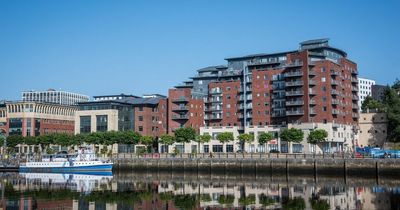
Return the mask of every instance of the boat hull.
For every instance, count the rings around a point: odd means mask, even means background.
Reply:
[[[111,163],[105,163],[107,164],[95,165],[80,166],[62,167],[38,167],[20,166],[18,171],[23,172],[49,172],[53,173],[66,172],[101,172],[112,171],[112,168],[113,164]]]

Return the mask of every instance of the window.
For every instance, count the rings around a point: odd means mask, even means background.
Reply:
[[[226,152],[233,152],[233,145],[226,145]]]
[[[326,78],[324,77],[322,77],[321,80],[321,82],[326,82]]]
[[[226,108],[230,109],[228,108],[231,108],[231,106],[232,105],[228,104],[227,103]]]
[[[138,116],[138,121],[143,121],[143,116]]]
[[[80,133],[90,133],[91,131],[91,116],[80,116]]]
[[[268,97],[269,95],[269,93],[264,93],[264,97]]]
[[[103,132],[107,131],[108,123],[108,116],[106,115],[96,115],[96,131],[99,132]]]
[[[323,66],[321,69],[321,72],[325,72],[326,70]]]
[[[201,81],[200,79],[198,82],[199,85],[202,85],[203,83],[202,79]]]
[[[209,145],[204,145],[203,147],[204,153],[209,153]]]
[[[143,126],[139,126],[138,129],[138,131],[143,131]]]
[[[229,99],[231,99],[231,96],[228,94],[226,98]]]
[[[323,108],[324,113],[325,112],[327,111],[327,107],[325,105]]]
[[[139,107],[139,111],[143,111],[143,107]]]
[[[213,152],[223,152],[223,145],[213,145],[213,149],[212,147]]]
[[[228,86],[227,88],[226,86],[226,90],[229,91],[232,89]]]

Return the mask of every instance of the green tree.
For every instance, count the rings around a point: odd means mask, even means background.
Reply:
[[[225,205],[229,207],[229,206],[233,206],[231,205],[233,204],[235,199],[234,195],[220,195],[218,199],[218,203],[222,205]]]
[[[85,142],[86,142],[87,135],[85,134],[77,134],[73,136],[72,135],[71,142],[71,146],[79,146],[83,144]]]
[[[317,197],[313,196],[313,197],[309,199],[311,206],[313,210],[329,210],[330,208],[330,206],[328,202],[326,201],[328,200],[323,199],[319,199],[319,197]]]
[[[207,134],[202,134],[204,135],[198,135],[195,141],[198,142],[198,153],[200,153],[200,148],[201,144],[205,143],[210,142],[211,138],[211,135]]]
[[[308,142],[308,143],[313,144],[314,148],[314,154],[315,152],[315,145],[319,143],[325,142],[328,136],[328,132],[326,130],[322,129],[311,130],[307,138]]]
[[[141,143],[145,145],[146,145],[148,152],[151,148],[152,150],[153,141],[153,137],[151,136],[142,136],[140,140]]]
[[[241,134],[238,137],[239,140],[241,144],[242,152],[244,152],[245,146],[246,141],[248,143],[250,143],[254,141],[254,135],[245,133]]]
[[[196,132],[194,128],[188,127],[184,127],[186,128],[179,128],[174,131],[175,138],[176,142],[181,143],[183,143],[185,149],[185,143],[189,143],[191,140],[195,140],[196,138]]]
[[[254,194],[252,194],[250,195],[239,198],[238,202],[243,206],[248,206],[256,203],[255,202],[256,199]]]
[[[54,141],[53,135],[47,134],[43,135],[40,135],[36,137],[37,141],[37,142],[40,146],[40,150],[43,151],[48,148],[52,143],[53,145],[53,139]]]
[[[72,142],[73,137],[70,135],[62,133],[58,134],[54,134],[52,135],[53,139],[53,143],[57,145],[64,146],[68,146],[72,145],[73,141]]]
[[[378,110],[378,111],[382,110],[383,106],[380,102],[374,99],[370,96],[368,95],[363,102],[361,108],[363,112],[366,112],[368,110]]]
[[[269,132],[264,132],[260,134],[259,133],[258,140],[258,141],[260,145],[264,145],[265,147],[265,144],[273,139],[274,137],[273,133]]]
[[[400,83],[397,79],[396,82],[392,87],[386,89],[384,96],[384,100],[383,101],[386,113],[387,113],[388,124],[387,133],[387,140],[391,142],[397,143],[400,142],[400,98],[399,94],[400,90]]]
[[[198,201],[195,195],[191,195],[185,194],[187,195],[175,195],[173,200],[176,207],[177,207],[180,209],[190,210],[195,208],[197,205]]]
[[[304,199],[301,197],[296,197],[292,199],[290,199],[285,203],[282,206],[284,210],[304,210],[306,207]]]
[[[12,148],[13,149],[19,144],[25,143],[24,142],[24,138],[20,135],[11,135],[7,137],[7,141],[6,143],[8,148]]]
[[[175,141],[175,140],[174,136],[166,134],[162,135],[159,139],[159,143],[163,145],[168,145],[168,146],[173,144]]]
[[[281,140],[288,142],[288,150],[290,151],[291,148],[290,147],[291,142],[300,143],[304,138],[304,133],[301,129],[291,128],[289,129],[285,129],[281,132],[280,136]]]
[[[121,134],[122,138],[119,143],[131,145],[132,144],[136,145],[137,144],[138,144],[141,138],[141,136],[138,132],[130,131],[123,131]]]
[[[260,195],[259,196],[259,203],[263,205],[265,207],[276,203],[276,202],[273,198],[269,197],[263,193]]]
[[[223,145],[223,147],[225,147],[225,143],[229,142],[234,140],[234,137],[232,132],[222,132],[224,133],[219,133],[216,137],[218,141],[220,141]]]

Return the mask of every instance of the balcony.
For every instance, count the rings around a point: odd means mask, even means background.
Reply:
[[[338,105],[339,104],[339,100],[337,99],[332,99],[332,105]]]
[[[189,116],[187,115],[173,115],[172,118],[174,120],[188,120],[189,118]]]
[[[339,95],[339,91],[335,90],[331,90],[331,95]]]
[[[190,102],[188,101],[190,100],[185,97],[180,97],[176,99],[172,99],[172,102],[177,103],[185,103]]]
[[[332,114],[335,115],[339,114],[339,110],[337,109],[332,109]]]
[[[270,106],[274,109],[283,109],[286,107],[284,105],[277,103],[275,104],[273,104]]]
[[[284,73],[284,77],[288,78],[289,77],[299,77],[303,76],[303,72],[301,71],[292,71],[294,72],[290,72]]]
[[[217,94],[221,94],[222,93],[221,89],[213,89],[215,90],[211,90],[210,93],[212,95]]]
[[[358,71],[356,70],[352,70],[351,73],[353,75],[358,75]]]
[[[334,86],[341,85],[340,82],[339,82],[335,80],[331,80],[331,85]]]
[[[356,78],[352,77],[351,80],[352,83],[358,83],[358,80]]]
[[[285,99],[285,95],[284,95],[274,94],[276,95],[272,95],[271,97],[273,100],[284,99]]]
[[[248,113],[246,115],[245,114],[246,118],[252,118],[252,114]],[[244,117],[244,115],[242,114],[238,116],[240,119],[243,119]]]
[[[352,109],[357,109],[358,111],[359,107],[358,104],[354,104],[353,102],[352,107]]]
[[[173,106],[172,111],[180,112],[184,112],[188,111],[188,108],[185,106],[180,106],[178,107],[174,107]]]
[[[273,112],[272,115],[272,117],[285,117],[286,116],[285,113],[279,112]]]
[[[341,125],[337,123],[333,123],[332,126],[332,128],[339,128],[340,126]]]
[[[357,113],[353,113],[352,116],[354,118],[359,118],[359,114]]]
[[[317,94],[316,91],[315,91],[311,89],[310,91],[309,89],[309,95],[316,95]]]
[[[288,96],[300,96],[304,95],[304,91],[300,90],[298,91],[288,91],[285,93],[287,97]]]
[[[284,64],[283,66],[289,68],[295,67],[299,67],[303,66],[303,62],[301,61],[296,61],[298,62],[293,62]]]
[[[352,98],[353,101],[358,101],[359,99],[360,98],[356,95],[353,95]]]
[[[309,72],[309,76],[316,76],[316,72],[314,70],[310,70]]]
[[[315,110],[316,109],[310,109],[310,115],[316,115],[317,114]]]
[[[358,92],[359,88],[358,90],[358,87],[352,86],[352,92]]]
[[[309,102],[310,105],[316,105],[316,101],[313,99],[312,98]]]
[[[303,86],[304,82],[303,84],[303,81],[292,81],[290,82],[286,82],[285,85],[287,87],[299,86]]]
[[[278,59],[272,59],[274,60],[264,61],[266,60],[262,61],[263,60],[252,61],[248,62],[248,66],[261,65],[265,65],[278,64],[280,63]]]
[[[293,101],[286,101],[286,106],[299,106],[304,105],[304,101],[302,100],[295,100]]]
[[[240,104],[239,109],[241,110],[245,108],[246,106],[246,109],[252,109],[252,104],[250,104],[252,103],[248,104],[245,106],[244,104]]]
[[[222,111],[222,107],[217,106],[214,106],[210,107],[206,107],[205,110],[207,112],[218,112]]]
[[[316,84],[315,80],[309,80],[309,82],[308,82],[310,86],[315,86]]]
[[[330,73],[331,76],[339,76],[339,73],[336,71],[331,70]]]
[[[289,116],[305,115],[304,114],[304,110],[289,110],[291,111],[286,111],[286,115]]]

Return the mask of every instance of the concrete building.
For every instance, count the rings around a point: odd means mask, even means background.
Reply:
[[[78,103],[79,102],[84,102],[89,100],[89,97],[85,95],[69,92],[63,91],[59,91],[52,89],[50,89],[46,91],[23,91],[22,94],[22,101],[27,102],[32,102],[51,103],[63,105],[74,105]]]
[[[89,133],[94,132],[119,131],[126,131],[130,130],[135,131],[144,136],[150,136],[157,138],[164,134],[166,134],[168,129],[167,112],[167,97],[160,95],[148,95],[145,97],[127,96],[120,99],[110,100],[103,99],[89,102],[83,102],[78,104],[79,109],[76,113],[75,118],[75,134]],[[116,150],[112,153],[123,152],[132,152],[135,150],[127,145],[118,145],[118,147],[112,147]]]
[[[141,98],[138,96],[132,95],[128,95],[121,93],[122,94],[112,95],[105,95],[97,96],[93,96],[94,101],[101,101],[116,100],[128,98]]]
[[[372,86],[375,85],[375,81],[370,79],[362,78],[359,77],[358,80],[358,88],[359,100],[358,105],[359,103],[360,110],[361,112],[361,106],[367,96],[372,96]]]
[[[269,54],[259,54],[227,58],[227,65],[208,67],[197,71],[197,75],[190,81],[186,81],[179,89],[185,89],[189,98],[202,98],[204,102],[204,111],[197,114],[204,113],[204,126],[208,128],[229,127],[237,127],[239,133],[251,133],[254,127],[278,127],[282,128],[293,127],[303,129],[307,132],[314,129],[325,127],[329,133],[328,142],[317,147],[317,151],[326,151],[333,152],[351,149],[354,142],[359,114],[359,90],[357,65],[347,58],[346,52],[330,46],[327,38],[302,42],[298,50]],[[294,148],[298,152],[305,152],[311,146],[305,142]],[[286,142],[280,142],[279,149],[285,152]],[[257,151],[256,147],[242,148],[246,151]]]
[[[358,140],[356,143],[357,146],[377,146],[382,147],[384,144],[386,140],[387,136],[387,124],[388,122],[386,113],[378,113],[368,112],[366,113],[361,113],[359,123]]]
[[[0,106],[0,128],[4,130],[7,136],[10,135],[35,136],[54,133],[63,133],[74,134],[74,116],[76,108],[72,106],[67,106],[55,104],[50,104],[34,102],[6,102],[4,106]]]

